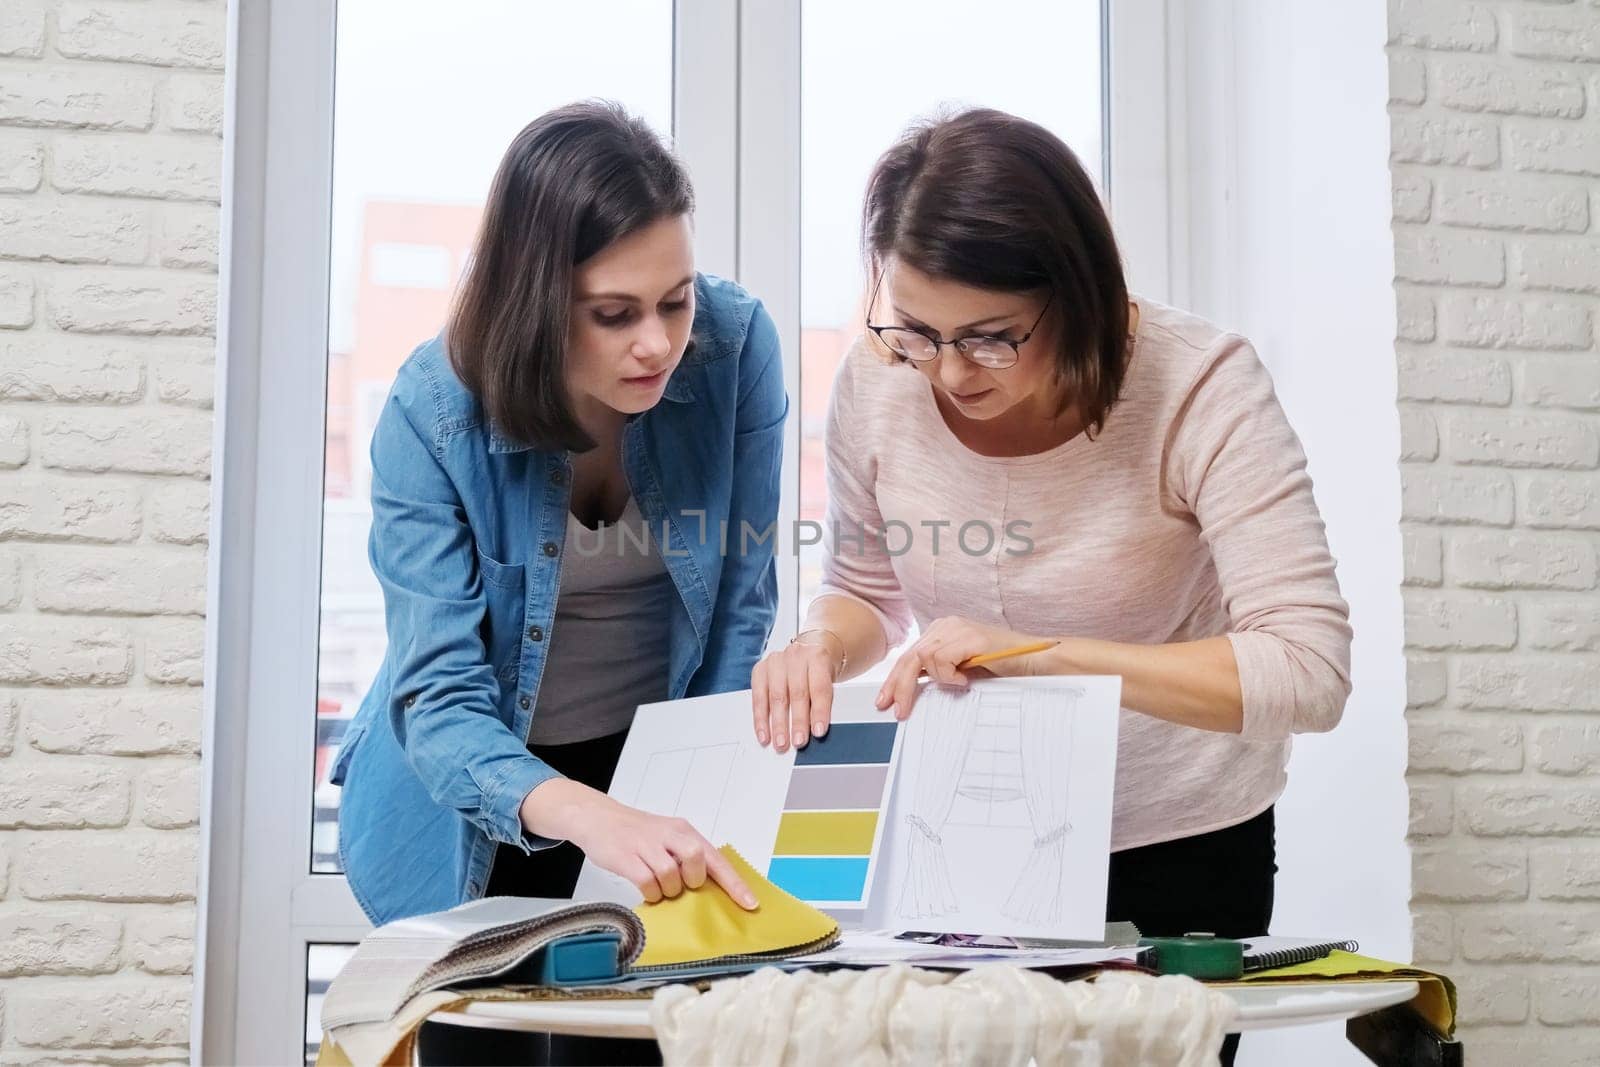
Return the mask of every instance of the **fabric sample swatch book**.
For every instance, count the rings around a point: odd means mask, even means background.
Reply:
[[[437,989],[470,987],[475,984],[559,986],[612,985],[631,980],[669,981],[732,973],[829,948],[837,942],[840,928],[833,919],[771,884],[729,847],[721,850],[757,896],[759,908],[747,912],[714,886],[630,910],[614,903],[510,897],[488,897],[446,911],[388,923],[369,934],[331,984],[323,1002],[322,1027],[327,1030],[392,1020],[412,998]]]

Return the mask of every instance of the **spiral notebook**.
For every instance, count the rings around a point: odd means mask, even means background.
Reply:
[[[1243,940],[1243,970],[1247,973],[1307,963],[1327,957],[1335,950],[1355,953],[1359,947],[1356,941],[1326,940],[1269,936]]]

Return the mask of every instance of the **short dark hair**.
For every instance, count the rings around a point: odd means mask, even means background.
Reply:
[[[505,437],[536,448],[586,450],[595,444],[573,415],[566,384],[566,348],[576,267],[610,244],[659,220],[692,213],[693,192],[686,170],[650,127],[612,102],[590,101],[559,107],[530,122],[512,141],[495,174],[469,265],[448,319],[446,341],[452,365],[463,383],[478,397],[492,426]]]
[[[875,273],[891,255],[932,276],[979,288],[1011,292],[1047,291],[1059,330],[1058,375],[1090,434],[1099,430],[1119,396],[1123,382],[1129,320],[1127,286],[1112,228],[1091,179],[1071,149],[1043,126],[996,110],[972,109],[913,125],[878,161],[869,179],[862,215],[863,248]]]

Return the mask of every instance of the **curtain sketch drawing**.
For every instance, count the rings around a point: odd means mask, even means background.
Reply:
[[[1003,909],[1007,915],[1029,923],[1053,922],[1061,912],[1065,838],[1071,829],[1067,808],[1073,725],[1080,690],[1059,689],[1046,691],[1034,690],[1020,692],[1019,728],[1024,797],[1031,817],[1034,843],[1017,883]]]
[[[905,821],[910,829],[906,837],[907,861],[900,909],[903,915],[918,917],[945,915],[957,907],[941,833],[956,799],[959,782],[979,710],[973,695],[931,686],[919,696],[916,711],[909,720],[903,756],[919,769],[916,787]]]
[[[917,770],[915,788],[903,818],[905,859],[899,911],[905,918],[938,918],[962,908],[953,885],[944,837],[959,797],[969,802],[966,810],[982,811],[980,825],[1031,830],[1031,842],[1018,835],[1015,854],[996,857],[996,870],[1022,870],[1001,911],[1028,925],[1054,922],[1062,913],[1065,843],[1071,829],[1068,807],[1074,717],[1083,689],[1065,686],[1022,689],[981,685],[965,691],[930,686],[921,696],[907,727],[905,753]],[[1024,803],[1027,816],[1008,821],[1003,813],[1019,810]],[[958,825],[973,825],[969,817]]]

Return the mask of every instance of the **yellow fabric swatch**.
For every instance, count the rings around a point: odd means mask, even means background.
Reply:
[[[416,1032],[414,1028],[402,1036],[384,1059],[379,1063],[379,1067],[411,1067],[415,1059]],[[331,1038],[325,1035],[321,1041],[314,1067],[356,1067],[354,1060]]]
[[[773,852],[777,855],[865,856],[871,854],[878,816],[877,811],[789,811],[782,815]]]
[[[633,968],[694,963],[728,956],[773,955],[815,947],[838,936],[838,924],[827,915],[778,888],[751,867],[730,845],[720,850],[756,896],[759,907],[754,911],[746,911],[710,880],[697,890],[686,890],[677,897],[635,908],[645,927],[645,947]]]
[[[324,1036],[320,1042],[317,1056],[315,1061],[316,1067],[353,1067],[351,1060],[332,1038]]]
[[[1455,1029],[1457,1002],[1455,986],[1444,976],[1410,966],[1336,950],[1326,958],[1296,965],[1244,974],[1239,983],[1306,984],[1331,981],[1371,981],[1400,980],[1417,981],[1420,987],[1418,995],[1410,1003],[1411,1007],[1443,1036],[1452,1037]]]

